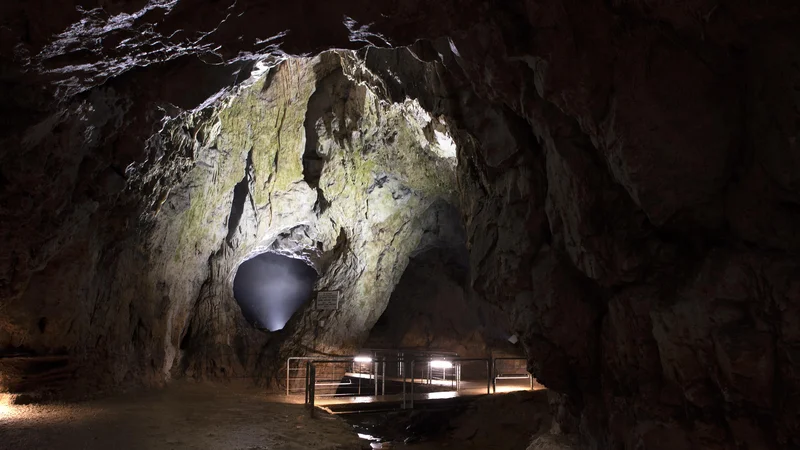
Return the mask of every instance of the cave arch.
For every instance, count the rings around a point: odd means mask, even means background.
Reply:
[[[445,200],[438,200],[428,207],[419,224],[424,231],[419,243],[409,256],[409,260],[392,292],[386,307],[372,328],[366,345],[371,348],[399,348],[432,351],[449,351],[467,357],[488,357],[495,353],[516,356],[522,352],[507,341],[510,334],[510,325],[499,309],[484,300],[471,286],[470,252],[467,246],[466,228],[459,207]]]
[[[317,271],[303,260],[272,252],[265,252],[244,261],[238,268],[234,276],[233,287],[234,298],[246,320],[252,325],[257,328],[274,332],[282,329],[297,310],[311,298],[315,281],[318,276]]]

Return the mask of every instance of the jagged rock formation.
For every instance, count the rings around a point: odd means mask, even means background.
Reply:
[[[457,352],[462,357],[484,358],[494,356],[522,356],[520,345],[514,346],[508,340],[512,334],[509,320],[497,306],[484,300],[470,287],[470,271],[469,254],[465,246],[466,238],[459,211],[452,205],[441,202],[434,205],[435,213],[426,215],[429,219],[421,224],[424,231],[417,249],[412,253],[407,266],[392,293],[391,299],[385,311],[373,327],[365,344],[367,348],[386,348],[419,349]]]
[[[191,365],[190,372],[237,371],[247,353],[263,365],[265,335],[248,331],[232,299],[231,276],[241,261],[257,252],[270,250],[306,259],[321,275],[317,288],[340,290],[344,303],[336,313],[307,310],[289,324],[283,345],[325,353],[346,352],[359,344],[387,304],[391,292],[423,232],[419,226],[433,201],[453,198],[455,157],[443,157],[433,128],[446,129],[414,102],[395,104],[384,102],[365,86],[356,84],[343,73],[359,64],[350,54],[330,53],[313,60],[294,60],[282,64],[236,97],[219,113],[219,136],[211,136],[198,152],[210,155],[240,153],[240,158],[219,158],[219,165],[196,166],[188,176],[189,195],[195,195],[197,187],[208,186],[215,191],[190,207],[182,217],[158,219],[171,229],[182,222],[175,261],[185,268],[187,259],[196,258],[196,265],[208,265],[209,274],[200,288],[186,333],[191,329],[191,338],[181,338],[188,353],[201,367]],[[236,206],[236,181],[248,185],[242,192],[242,212],[228,219],[226,238],[208,225],[222,226],[215,205],[229,205],[231,193]],[[270,365],[281,359],[272,354]]]
[[[8,304],[3,346],[41,353],[67,353],[75,365],[75,378],[110,385],[163,381],[169,376],[237,376],[273,373],[289,350],[344,353],[360,344],[385,308],[393,288],[426,231],[421,225],[435,214],[434,204],[455,201],[455,159],[446,124],[424,111],[415,101],[385,102],[366,85],[354,82],[345,73],[363,69],[353,53],[331,53],[281,62],[208,107],[170,119],[148,143],[153,160],[128,170],[129,193],[144,200],[135,235],[113,235],[114,254],[93,246],[106,245],[101,236],[86,236],[64,260],[83,265],[68,279],[45,280],[53,274],[47,270],[33,278],[24,294]],[[343,301],[340,310],[332,313],[307,308],[278,333],[261,333],[246,322],[233,298],[233,278],[238,264],[265,250],[303,259],[321,274],[317,288],[340,290]],[[100,280],[111,291],[96,294],[93,310],[81,300],[79,287],[90,289]],[[43,299],[51,308],[26,308],[23,304],[40,305]]]
[[[296,1],[276,6],[254,0],[206,4],[197,0],[93,3],[80,10],[66,0],[39,18],[35,3],[19,1],[0,4],[0,45],[4,126],[0,134],[0,235],[6,247],[0,255],[0,294],[4,316],[0,347],[28,345],[43,353],[89,347],[113,369],[86,379],[153,381],[164,379],[187,330],[180,321],[196,323],[188,343],[211,339],[194,334],[215,313],[221,282],[270,228],[276,238],[298,224],[308,225],[308,242],[322,242],[321,255],[336,258],[339,229],[302,223],[308,212],[333,215],[337,207],[326,187],[324,156],[303,150],[283,177],[264,177],[276,160],[247,159],[249,137],[241,130],[221,138],[214,115],[231,122],[250,115],[247,91],[226,113],[213,101],[194,111],[217,92],[248,80],[252,62],[285,52],[297,54],[339,47],[409,45],[425,37],[410,50],[367,50],[349,77],[372,86],[377,96],[399,105],[409,96],[434,118],[444,116],[458,149],[457,196],[466,226],[473,289],[514,317],[537,379],[562,395],[556,405],[558,430],[579,434],[586,448],[668,449],[687,448],[792,448],[800,446],[797,436],[799,289],[797,98],[800,6],[789,0],[763,2],[687,0],[455,2]],[[264,197],[281,193],[304,200],[277,219],[285,228],[267,226]],[[220,182],[196,186],[209,201],[198,212],[186,195],[192,183],[215,180],[201,163],[227,165]],[[308,247],[304,227],[279,238],[276,249],[295,254]],[[214,342],[229,345],[235,334],[250,349],[269,344],[244,330]],[[209,161],[212,140],[239,153],[223,163]],[[386,280],[358,288],[385,303],[391,283]],[[312,84],[294,83],[296,102],[308,102],[318,77],[307,74]],[[288,122],[263,131],[303,129],[300,116],[286,108]],[[228,216],[233,202],[241,206],[240,227],[208,219]],[[368,328],[377,311],[342,322]],[[214,372],[206,356],[199,355],[193,371]],[[178,232],[165,218],[179,218],[194,228]],[[234,195],[239,183],[254,199]],[[359,172],[343,165],[338,177]],[[352,235],[345,232],[342,245],[354,245]],[[409,253],[418,238],[408,235]],[[292,85],[275,77],[270,85]],[[175,263],[176,251],[187,263]]]

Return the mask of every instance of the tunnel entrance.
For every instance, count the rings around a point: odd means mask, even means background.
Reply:
[[[274,253],[263,253],[241,264],[234,279],[234,296],[246,320],[256,328],[272,331],[281,330],[297,310],[311,298],[314,284],[318,273],[302,260]]]

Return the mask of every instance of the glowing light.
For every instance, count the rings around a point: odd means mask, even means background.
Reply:
[[[430,399],[445,399],[454,398],[458,396],[458,393],[453,391],[448,391],[450,392],[436,392],[427,394],[427,398]]]
[[[452,362],[448,361],[440,360],[430,361],[430,366],[431,368],[442,369],[451,369],[453,366]]]
[[[373,361],[371,357],[367,356],[356,356],[353,360],[354,362],[361,363],[369,363]]]
[[[366,434],[358,433],[358,437],[361,439],[363,439],[371,441],[380,441],[380,438],[375,437],[371,435]]]
[[[295,312],[310,299],[317,272],[302,260],[275,253],[263,253],[246,261],[239,266],[234,281],[234,296],[245,318],[256,327],[276,331],[283,329]]]
[[[507,393],[521,391],[537,390],[535,387],[531,390],[529,386],[525,385],[526,386],[496,386],[495,393]]]
[[[457,155],[457,147],[453,139],[447,133],[443,133],[437,130],[434,130],[434,135],[436,139],[439,149],[439,156],[447,158],[455,158]]]
[[[30,405],[17,405],[13,403],[14,401],[15,395],[11,394],[0,394],[0,423],[6,421],[11,422],[24,421],[33,418],[36,409]]]

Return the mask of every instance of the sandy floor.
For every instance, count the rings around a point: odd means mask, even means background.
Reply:
[[[316,419],[311,419],[302,405],[278,403],[272,398],[253,388],[233,385],[214,385],[190,383],[175,383],[165,389],[140,395],[129,395],[70,405],[0,406],[0,449],[84,449],[125,450],[129,449],[178,450],[198,449],[255,450],[362,449],[366,441],[359,440],[350,427],[338,418],[319,412]]]
[[[335,450],[359,450],[370,447],[370,442],[358,438],[354,429],[342,419],[319,410],[312,420],[303,405],[283,403],[288,399],[280,394],[269,395],[253,387],[234,384],[226,385],[177,382],[164,389],[137,395],[130,394],[101,400],[72,404],[0,406],[0,449],[126,450],[130,449],[165,450]],[[390,441],[379,448],[406,448],[412,450],[458,449],[525,450],[533,437],[541,436],[549,427],[551,420],[545,391],[485,396],[457,410],[437,412],[410,410],[367,416],[349,416],[348,421],[358,424],[359,432],[374,434]],[[402,442],[413,437],[408,446]]]

